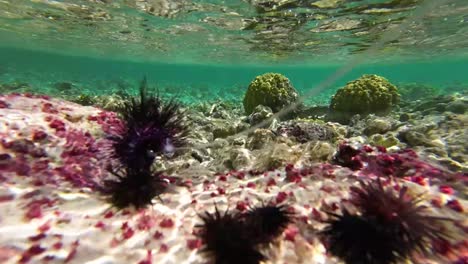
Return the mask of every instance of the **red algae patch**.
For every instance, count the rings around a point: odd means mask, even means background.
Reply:
[[[34,257],[41,254],[46,251],[46,248],[44,248],[39,245],[33,245],[23,253],[20,260],[19,259],[19,263],[27,263]]]

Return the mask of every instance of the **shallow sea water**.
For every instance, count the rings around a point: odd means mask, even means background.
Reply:
[[[400,263],[467,263],[468,259],[468,187],[468,2],[464,0],[241,0],[230,1],[137,0],[0,0],[0,263],[215,263],[203,252],[204,242],[197,234],[203,212],[214,212],[215,204],[223,210],[241,213],[267,202],[285,206],[297,215],[271,243],[258,249],[266,257],[264,263],[348,263],[332,253],[320,232],[326,229],[330,211],[340,215],[350,204],[352,189],[362,180],[384,179],[386,189],[408,188],[409,198],[423,194],[420,203],[427,207],[427,214],[450,218],[443,226],[453,237],[443,241],[431,239],[424,242],[430,253],[425,257],[417,252]],[[174,97],[187,112],[183,117],[190,125],[186,145],[176,147],[172,154],[157,153],[151,170],[163,174],[170,188],[145,208],[116,210],[99,187],[112,176],[108,166],[118,166],[108,136],[120,133],[122,125],[119,106],[137,93],[143,78],[147,79],[148,91],[158,93],[165,102]],[[336,115],[330,105],[337,90],[366,74],[380,75],[397,87],[401,100],[385,113],[352,115],[348,113]],[[284,74],[296,91],[299,104],[281,105],[274,111],[259,108],[250,116],[244,109],[244,97],[252,81],[258,76],[269,72]],[[352,164],[340,161],[340,146],[350,146],[360,153],[352,157],[362,166],[357,169]]]

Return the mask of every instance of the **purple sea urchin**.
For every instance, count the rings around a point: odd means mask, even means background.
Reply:
[[[132,169],[128,168],[120,173],[113,173],[117,179],[107,180],[104,183],[104,192],[110,196],[110,202],[117,208],[121,209],[132,205],[136,208],[142,208],[152,203],[153,198],[158,196],[164,192],[167,188],[167,182],[162,178],[160,173],[153,173],[148,169]]]
[[[279,236],[286,228],[288,224],[292,222],[294,214],[288,211],[288,208],[284,205],[279,206],[271,205],[265,205],[257,207],[251,209],[246,213],[244,217],[245,221],[253,240],[257,244],[267,244],[272,242],[272,240]]]
[[[342,259],[348,264],[391,264],[409,257],[415,252],[428,253],[427,248],[432,240],[446,238],[448,237],[437,222],[444,219],[425,214],[425,207],[419,204],[420,198],[411,198],[406,195],[407,188],[403,186],[397,196],[392,189],[384,188],[381,181],[377,180],[369,183],[361,182],[361,188],[352,188],[353,197],[352,201],[361,212],[361,215],[352,214],[344,208],[343,215],[329,213],[332,218],[322,233],[326,239],[329,250],[332,254]]]
[[[234,213],[230,213],[227,211],[223,214],[220,213],[217,207],[215,209],[215,213],[211,214],[207,212],[199,216],[203,221],[203,225],[198,225],[201,229],[199,235],[204,245],[202,251],[206,252],[212,259],[215,264],[236,264],[240,263],[249,264],[257,264],[266,258],[257,250],[257,246],[252,239],[252,234],[249,234],[249,230],[246,226],[240,214]]]
[[[180,109],[180,105],[173,100],[164,104],[159,96],[149,95],[147,89],[147,82],[145,77],[140,84],[140,99],[132,98],[124,104],[120,112],[124,119],[126,128],[124,134],[110,137],[114,142],[113,146],[115,151],[115,155],[120,161],[123,167],[128,167],[133,169],[140,168],[149,168],[154,160],[156,155],[162,153],[168,153],[172,154],[176,148],[183,146],[188,131],[187,126],[183,118],[183,114]]]

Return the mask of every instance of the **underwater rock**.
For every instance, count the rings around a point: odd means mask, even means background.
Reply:
[[[74,84],[70,82],[58,82],[53,84],[54,88],[60,91],[68,91],[73,89],[74,88]]]
[[[314,106],[310,107],[304,106],[298,112],[297,116],[298,118],[315,119],[321,119],[319,120],[325,119],[329,111],[329,106]]]
[[[452,102],[451,102],[447,105],[446,110],[456,114],[464,114],[467,112],[468,108],[468,99],[464,99],[466,100],[456,100]]]
[[[447,151],[445,150],[443,146],[438,146],[436,147],[428,147],[424,149],[424,152],[427,153],[431,153],[437,156],[438,157],[447,157],[448,155]],[[437,144],[436,142],[435,144]]]
[[[230,157],[228,161],[228,166],[229,168],[237,170],[249,168],[252,164],[252,156],[250,153],[250,151],[244,148],[237,148],[232,150],[231,149]]]
[[[389,131],[392,130],[392,126],[394,122],[394,120],[389,118],[383,119],[385,118],[372,118],[368,120],[366,124],[366,128],[364,129],[364,133],[367,135],[382,134],[384,134]]]
[[[404,122],[410,121],[411,120],[415,118],[415,114],[411,113],[402,113],[399,118],[399,121]]]
[[[374,146],[382,146],[386,148],[389,148],[394,146],[398,146],[400,144],[400,140],[399,142],[398,138],[391,134],[382,135],[380,134],[374,134],[369,138],[369,142]]]
[[[273,115],[273,113],[270,107],[265,106],[261,105],[259,105],[255,107],[253,111],[248,117],[249,122],[252,126],[256,125],[269,118]],[[267,124],[263,127],[267,127],[271,124]]]
[[[180,0],[173,1],[163,0],[142,0],[140,1],[135,1],[135,5],[141,10],[149,14],[162,17],[173,18],[182,13],[186,13],[192,11],[194,11],[198,9],[195,4],[190,1]]]
[[[84,106],[93,106],[101,108],[108,111],[118,112],[122,108],[124,104],[127,99],[126,99],[121,96],[116,94],[106,95],[98,95],[81,94],[77,96],[69,98],[70,101],[80,104]]]
[[[438,156],[429,156],[430,159],[447,168],[448,170],[453,171],[468,171],[466,166],[452,158],[446,157],[445,156],[441,157],[437,155]],[[468,156],[463,158],[465,159],[463,160],[467,160]]]
[[[300,121],[293,120],[280,123],[276,131],[280,135],[287,137],[292,137],[298,142],[302,143],[319,140],[326,141],[333,141],[337,137],[337,133],[329,126],[322,122],[310,121]]]
[[[267,73],[256,77],[256,78],[251,82],[243,99],[243,103],[246,114],[250,115],[258,105],[263,105],[271,108],[274,112],[278,112],[284,107],[296,101],[298,97],[298,93],[294,88],[288,78],[281,74],[277,73]]]
[[[210,112],[210,116],[215,117],[213,118],[228,119],[232,118],[229,112],[229,111],[218,105],[215,105]]]
[[[124,106],[125,102],[128,99],[122,98],[120,95],[114,94],[107,96],[99,96],[96,98],[96,102],[95,106],[103,109],[108,111],[119,112],[122,108]]]
[[[445,144],[445,147],[450,157],[451,157],[462,164],[468,168],[468,115],[454,115],[448,115],[444,121],[440,123],[440,125],[437,130],[433,131],[441,138]]]
[[[231,136],[248,128],[247,124],[240,121],[231,121],[220,119],[213,119],[213,123],[212,121],[213,127],[212,131],[214,139],[215,138],[225,138]]]
[[[320,1],[315,1],[312,3],[311,4],[312,6],[320,8],[337,8],[340,4],[344,2],[344,0],[318,0]]]
[[[201,109],[205,116],[222,119],[233,119],[237,114],[238,106],[231,103],[225,102],[217,102],[215,103],[209,104],[207,103],[198,105],[198,108],[202,108]],[[240,110],[239,113],[240,115]]]
[[[419,111],[423,113],[424,114],[428,114],[432,112],[437,113],[441,113],[445,111],[448,104],[456,100],[456,97],[449,95],[441,95],[433,97],[427,98],[423,100],[419,100],[414,102],[411,102],[408,107],[407,105],[408,111],[413,112]]]
[[[398,128],[398,138],[403,142],[413,147],[417,147],[420,151],[434,154],[443,157],[447,156],[455,161],[463,167],[468,168],[468,162],[467,158],[468,152],[468,117],[463,114],[454,114],[446,112],[442,114],[422,116],[419,120],[410,120],[408,124]]]
[[[297,162],[299,162],[304,155],[304,151],[302,145],[295,145],[291,142],[285,141],[287,142],[276,142],[272,144],[267,145],[256,153],[256,161],[253,168],[260,170],[269,170],[273,169],[290,164],[294,164]]]
[[[7,94],[13,92],[32,92],[33,90],[29,83],[23,82],[14,82],[12,83],[8,83],[0,84],[0,93],[5,94]]]
[[[278,14],[280,10],[288,9],[298,7],[301,5],[300,1],[294,0],[249,0],[248,2],[256,8],[258,13],[264,13],[278,11]]]
[[[78,104],[85,106],[91,106],[97,103],[96,97],[88,94],[80,94],[74,98],[70,98],[69,100]]]
[[[401,131],[399,135],[400,138],[410,146],[415,147],[413,146],[417,146],[435,147],[438,145],[433,144],[429,138],[427,138],[425,134],[420,132],[411,130],[406,130],[408,131]]]
[[[404,100],[411,101],[425,99],[437,96],[439,93],[438,89],[432,86],[424,84],[416,83],[405,83],[401,84],[398,84],[398,90],[401,96],[401,99]]]
[[[335,152],[336,147],[332,144],[328,142],[320,141],[316,141],[316,142],[309,144],[305,149],[305,151],[308,155],[308,160],[312,162],[323,162],[330,161],[332,158]]]
[[[267,129],[256,129],[249,138],[247,145],[249,149],[260,149],[268,143],[273,142],[276,136],[271,130]]]
[[[398,93],[397,87],[392,84],[386,79],[380,76],[374,75],[363,75],[358,79],[347,83],[343,88],[339,89],[331,99],[330,108],[332,111],[341,115],[342,121],[346,121],[346,117],[350,118],[352,116],[356,114],[387,114],[399,101],[400,96]]]
[[[312,29],[311,32],[317,33],[324,32],[328,32],[343,31],[355,29],[362,27],[362,25],[361,21],[357,20],[350,19],[344,18],[334,18],[324,23],[320,26],[317,28]]]

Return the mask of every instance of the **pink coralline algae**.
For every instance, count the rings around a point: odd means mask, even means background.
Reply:
[[[20,260],[19,259],[19,263],[26,263],[30,261],[34,256],[39,255],[46,251],[46,248],[44,248],[39,245],[33,245],[25,252],[23,254]]]
[[[364,146],[359,148],[355,148],[345,143],[340,145],[337,153],[334,158],[334,163],[341,166],[349,168],[354,171],[358,171],[358,174],[365,176],[390,177],[406,178],[421,185],[426,185],[425,179],[437,178],[452,181],[456,178],[456,174],[447,171],[420,159],[417,153],[410,149],[406,149],[398,151],[389,154],[386,149],[382,147],[373,148],[369,146]]]
[[[87,119],[92,122],[97,122],[102,128],[103,132],[110,135],[118,134],[122,134],[124,130],[124,124],[120,118],[118,118],[117,114],[113,112],[103,111],[102,111],[95,115],[90,115]]]
[[[8,141],[2,140],[2,142],[1,142],[4,148],[7,149],[11,150],[13,152],[17,153],[30,155],[31,157],[36,158],[45,157],[46,155],[44,149],[35,146],[35,144],[31,141],[27,139],[19,139],[17,140]]]
[[[8,108],[9,107],[9,103],[8,105],[5,101],[1,100],[0,101],[0,108]]]
[[[64,122],[58,119],[48,118],[46,118],[46,121],[49,121],[49,127],[55,129],[57,131],[64,131],[66,130]]]
[[[25,216],[27,219],[40,218],[42,217],[42,211],[43,205],[47,205],[47,201],[46,203],[42,203],[44,202],[40,200],[35,200],[33,201],[27,205],[27,210]]]
[[[43,140],[47,138],[47,133],[43,132],[45,131],[39,130],[38,131],[34,131],[32,136],[32,140],[36,142],[39,141]]]
[[[52,99],[42,96],[14,94],[0,96],[0,100],[9,101],[8,111],[0,117],[8,126],[11,122],[9,115],[20,116],[24,123],[15,123],[14,127],[22,133],[14,133],[10,130],[0,131],[0,144],[7,153],[2,153],[0,160],[0,175],[5,177],[17,175],[28,176],[36,185],[45,184],[56,184],[64,180],[77,187],[97,188],[100,181],[106,175],[105,168],[106,162],[99,150],[105,143],[105,139],[97,141],[88,129],[92,128],[87,123],[92,116],[97,116],[103,130],[108,130],[111,125],[118,125],[119,121],[114,114],[91,108],[87,112],[83,111],[83,107],[69,102]],[[90,118],[70,118],[76,122],[70,121],[64,117],[77,116],[81,115],[87,116]],[[50,146],[60,146],[51,149]]]

